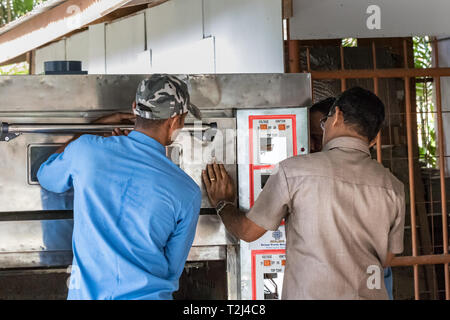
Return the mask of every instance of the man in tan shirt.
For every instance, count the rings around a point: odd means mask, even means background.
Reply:
[[[235,192],[231,179],[222,165],[208,165],[202,176],[211,202],[217,209],[228,231],[247,242],[255,241],[268,230],[277,230],[282,220],[286,221],[286,253],[287,257],[282,299],[388,299],[383,280],[383,266],[388,266],[393,255],[403,252],[404,214],[405,210],[404,187],[388,170],[371,158],[369,149],[373,144],[384,120],[384,105],[374,94],[358,87],[343,92],[336,100],[328,116],[322,120],[324,148],[322,152],[290,158],[281,162],[269,179],[251,210],[245,214],[239,211],[232,203],[235,199]]]

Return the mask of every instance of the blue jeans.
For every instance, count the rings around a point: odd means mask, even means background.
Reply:
[[[385,286],[387,290],[388,295],[390,300],[393,300],[393,280],[392,271],[391,267],[386,267],[388,268],[384,268],[384,278]]]

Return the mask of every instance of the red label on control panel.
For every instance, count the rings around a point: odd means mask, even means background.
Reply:
[[[249,175],[250,183],[249,187],[250,195],[250,208],[254,205],[255,198],[254,181],[254,171],[264,169],[270,169],[274,168],[276,164],[264,165],[254,165],[254,160],[253,131],[253,124],[254,120],[268,120],[272,119],[279,120],[292,120],[292,126],[291,128],[292,132],[293,154],[294,157],[298,154],[297,143],[296,116],[297,115],[259,115],[255,116],[249,116],[249,149],[250,155]],[[286,124],[279,124],[278,127],[279,130],[286,130]],[[260,129],[267,129],[268,125],[264,123],[259,126]]]
[[[271,255],[282,254],[286,254],[286,251],[283,249],[280,250],[253,250],[252,249],[251,254],[252,284],[252,300],[256,300],[257,297],[256,292],[256,280],[255,276],[256,272],[256,255],[261,255],[266,254]],[[269,260],[265,260],[264,262],[264,266],[270,266],[271,261]],[[266,261],[270,262],[268,263],[270,264],[266,265]]]

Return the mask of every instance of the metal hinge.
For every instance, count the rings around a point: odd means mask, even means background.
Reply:
[[[21,134],[19,133],[9,133],[9,127],[8,123],[1,122],[0,125],[0,141],[3,141],[8,142],[17,137]]]

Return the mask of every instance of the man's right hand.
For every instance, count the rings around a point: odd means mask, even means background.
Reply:
[[[128,134],[132,131],[128,130],[122,130],[119,128],[115,128],[112,133],[112,136],[120,136],[125,135],[123,136],[128,136]]]
[[[93,123],[102,124],[118,124],[123,123],[130,124],[134,124],[134,120],[137,119],[135,115],[131,113],[115,113],[110,115],[102,117],[94,121]]]
[[[137,119],[135,115],[131,113],[114,113],[114,114],[102,117],[94,121],[94,123],[101,124],[122,124],[120,123],[129,124],[134,124],[134,120]],[[122,130],[119,128],[115,128],[113,132],[110,134],[104,134],[103,136],[107,137],[112,135],[113,136],[119,136],[123,135],[127,136],[130,132],[129,130]]]

